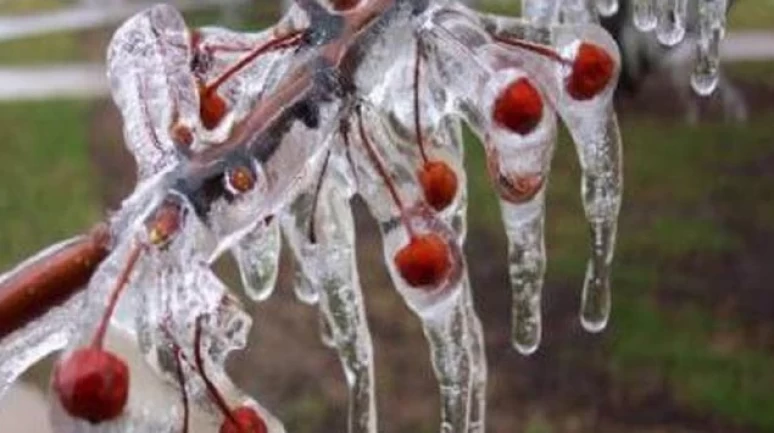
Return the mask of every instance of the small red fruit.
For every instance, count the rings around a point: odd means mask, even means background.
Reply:
[[[146,227],[150,243],[160,248],[165,248],[180,229],[182,224],[183,216],[181,208],[179,204],[173,200],[167,199],[162,204],[155,212],[151,218],[146,223]]]
[[[227,185],[237,193],[245,193],[251,190],[255,186],[256,180],[255,175],[251,169],[244,165],[236,165],[236,166],[229,168],[226,173]]]
[[[418,174],[419,180],[423,190],[425,199],[428,204],[438,211],[442,211],[453,201],[456,196],[458,188],[458,181],[455,173],[448,164],[442,161],[430,161],[426,162]]]
[[[189,148],[193,144],[194,136],[191,128],[183,124],[179,122],[175,122],[170,131],[171,138],[176,145],[185,149]]]
[[[267,427],[264,421],[253,408],[246,406],[241,406],[230,413],[239,425],[235,424],[231,419],[226,418],[220,428],[219,433],[267,433],[268,431]]]
[[[65,410],[73,417],[86,420],[94,424],[114,419],[121,415],[127,403],[129,387],[129,371],[126,363],[112,353],[93,347],[85,347],[72,352],[67,358],[56,365],[53,380],[53,388]]]
[[[495,101],[492,115],[495,122],[500,126],[522,135],[525,135],[533,131],[541,121],[543,113],[543,100],[539,93],[531,83],[525,78],[519,78],[503,89]]]
[[[572,66],[572,73],[568,78],[566,84],[567,91],[571,97],[577,100],[587,100],[592,98],[601,92],[610,82],[612,78],[614,69],[614,60],[604,49],[597,45],[584,42],[580,46]]]
[[[206,129],[210,130],[216,128],[226,114],[227,110],[226,101],[215,91],[209,89],[204,85],[200,85],[199,91],[200,95],[200,116],[202,123]]]
[[[446,242],[437,234],[431,233],[423,235],[414,236],[409,243],[398,251],[393,259],[400,274],[407,283],[413,287],[428,286],[437,286],[451,269],[451,262],[449,248]]]
[[[339,11],[344,11],[352,9],[359,4],[360,0],[332,0],[331,3],[334,10]]]

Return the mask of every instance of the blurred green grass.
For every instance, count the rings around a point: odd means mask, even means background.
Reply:
[[[49,101],[0,104],[0,135],[2,168],[0,175],[0,219],[3,228],[0,232],[0,267],[5,268],[32,252],[57,240],[71,236],[85,229],[98,218],[100,210],[98,199],[98,184],[94,178],[87,142],[87,102],[61,100]]]
[[[729,15],[728,22],[729,27],[733,30],[751,30],[755,29],[762,30],[772,30],[772,23],[774,23],[774,0],[742,0],[736,2]]]

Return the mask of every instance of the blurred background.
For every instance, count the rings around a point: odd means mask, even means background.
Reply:
[[[730,13],[721,87],[711,99],[700,99],[687,90],[692,42],[669,52],[656,48],[651,36],[633,33],[627,14],[608,26],[621,40],[628,66],[617,99],[625,144],[625,195],[614,274],[614,304],[609,329],[595,336],[583,332],[576,316],[589,241],[579,198],[579,166],[566,134],[562,134],[548,196],[547,240],[549,264],[544,293],[544,342],[535,356],[521,357],[509,345],[510,302],[504,236],[496,200],[485,177],[483,151],[470,135],[467,157],[471,203],[468,257],[476,304],[484,324],[490,368],[488,431],[540,433],[581,432],[774,432],[774,94],[774,1],[738,0]],[[133,189],[135,167],[123,145],[119,114],[106,94],[103,62],[109,37],[120,21],[149,4],[126,0],[0,0],[0,269],[5,269],[42,247],[83,230],[100,219]],[[345,431],[346,389],[337,358],[319,342],[317,309],[296,302],[290,286],[293,263],[285,257],[277,292],[270,301],[252,308],[255,320],[250,350],[230,360],[235,379],[284,420],[290,433]],[[425,433],[438,431],[438,396],[419,323],[391,287],[381,263],[381,247],[375,225],[358,204],[360,267],[375,349],[381,431]],[[220,24],[247,30],[261,29],[275,20],[282,8],[272,0],[217,1],[187,0],[181,3],[190,25]],[[51,359],[32,369],[20,385],[0,401],[0,432],[47,432],[41,406]],[[517,1],[483,1],[480,8],[518,15]],[[222,273],[236,290],[239,285],[227,263]]]

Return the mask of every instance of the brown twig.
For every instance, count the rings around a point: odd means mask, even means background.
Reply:
[[[76,239],[61,249],[38,259],[22,268],[17,270],[6,280],[0,283],[0,339],[10,333],[43,315],[51,309],[62,303],[86,286],[97,267],[110,251],[111,235],[106,225],[98,225],[87,234]]]

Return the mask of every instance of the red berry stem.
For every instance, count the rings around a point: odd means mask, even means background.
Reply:
[[[190,410],[189,407],[189,399],[186,386],[185,376],[182,363],[186,362],[192,369],[196,370],[187,359],[176,339],[172,334],[169,328],[169,323],[171,320],[171,312],[167,311],[166,315],[160,327],[172,346],[175,359],[175,371],[179,385],[181,389],[181,402],[183,406],[183,422],[181,432],[188,433],[189,419]]]
[[[416,47],[414,71],[414,81],[413,85],[414,95],[414,115],[415,131],[420,153],[425,164],[429,162],[425,148],[421,128],[421,120],[419,86],[421,75],[421,40],[417,36],[416,43]]]
[[[200,316],[196,319],[194,341],[194,361],[196,366],[208,392],[215,403],[224,415],[228,419],[238,426],[240,425],[239,421],[235,418],[221,394],[217,388],[208,377],[204,369],[204,363],[201,351],[202,327],[202,321],[205,316]]]
[[[102,350],[104,339],[110,319],[112,316],[120,296],[129,279],[130,275],[142,253],[145,248],[139,243],[135,243],[130,253],[129,258],[120,275],[113,289],[107,304],[107,306],[91,344],[94,348]]]
[[[319,201],[320,194],[325,175],[328,167],[331,154],[331,150],[328,150],[325,157],[316,185],[312,204],[311,217],[309,222],[308,237],[312,244],[316,244],[317,240],[316,241],[315,219]]]
[[[565,65],[570,65],[573,63],[569,60],[564,58],[553,49],[545,45],[535,43],[519,39],[514,39],[492,34],[494,40],[499,43],[516,47],[531,51],[556,61]]]
[[[230,78],[236,73],[261,55],[271,51],[282,49],[294,46],[300,43],[303,31],[294,31],[286,35],[275,38],[259,46],[225,71],[211,83],[204,86],[204,94],[210,94],[218,89],[217,88]]]
[[[179,346],[173,342],[174,348],[175,364],[177,377],[181,390],[181,400],[183,407],[183,422],[181,432],[184,433],[188,433],[189,415],[189,402],[185,380],[185,377],[181,360],[184,355],[182,353]]]
[[[383,163],[373,148],[372,144],[369,139],[365,130],[361,109],[358,105],[356,110],[358,121],[359,132],[368,156],[380,176],[384,181],[388,189],[389,194],[396,205],[399,209],[402,220],[410,238],[414,238],[415,234],[413,229],[405,216],[405,207],[400,197],[396,187]]]

